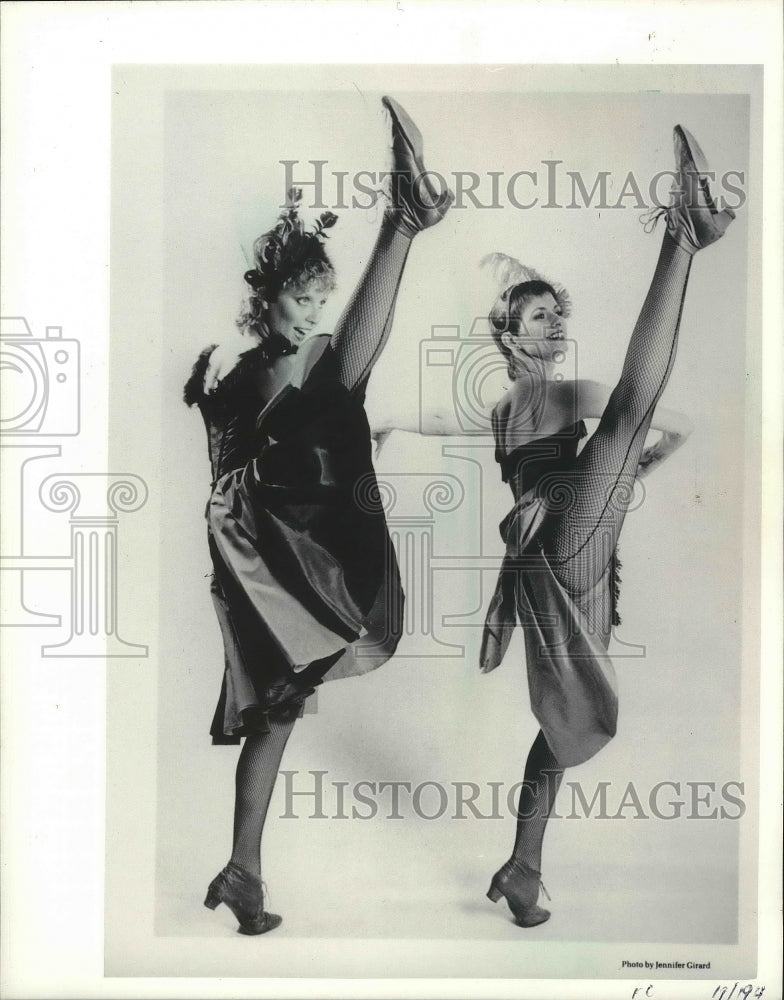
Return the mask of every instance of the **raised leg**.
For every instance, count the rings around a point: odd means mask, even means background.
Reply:
[[[669,234],[665,233],[655,273],[630,341],[620,379],[612,394],[598,426],[578,458],[572,479],[568,507],[556,514],[548,525],[545,545],[554,571],[567,590],[576,595],[588,595],[607,572],[633,492],[636,472],[655,407],[665,388],[674,363],[682,308],[691,264],[691,255],[681,248]],[[591,599],[592,612],[598,619],[593,623],[600,632],[609,626],[610,602]]]
[[[380,356],[391,332],[395,304],[403,272],[411,244],[411,238],[397,230],[389,216],[385,215],[373,250],[361,278],[340,318],[332,338],[332,345],[338,361],[339,379],[351,392],[363,395],[374,364]]]
[[[422,141],[419,131],[400,105],[386,97],[384,103],[390,115],[392,140],[392,180],[389,207],[385,213],[376,243],[358,285],[339,320],[332,338],[332,346],[337,358],[340,382],[355,394],[363,395],[374,364],[381,354],[390,334],[398,290],[412,240],[417,233],[441,220],[451,202],[451,194],[435,194],[423,180]]]
[[[635,476],[653,412],[667,383],[675,358],[681,316],[693,253],[719,239],[734,216],[729,210],[719,211],[709,195],[702,155],[692,137],[676,126],[675,143],[679,172],[672,194],[672,204],[660,213],[666,217],[667,227],[653,279],[628,347],[621,376],[600,421],[599,427],[577,459],[575,470],[569,481],[557,483],[561,501],[567,489],[570,503],[551,514],[543,529],[543,548],[555,573],[579,605],[589,626],[606,640],[609,636],[612,604],[607,580],[617,541],[632,496]],[[529,753],[519,805],[517,830],[512,857],[494,876],[488,895],[495,900],[504,895],[519,922],[528,927],[547,919],[550,913],[537,906],[543,837],[563,772],[540,731]]]
[[[675,126],[674,139],[677,169],[669,206],[654,211],[651,223],[664,216],[667,227],[653,279],[629,344],[620,380],[613,392],[598,427],[577,460],[569,504],[551,518],[544,542],[554,570],[566,589],[572,592],[595,630],[606,636],[609,632],[610,602],[596,595],[607,588],[596,586],[605,578],[634,489],[634,480],[654,409],[668,381],[674,363],[681,315],[693,254],[720,239],[735,215],[730,209],[719,210],[709,192],[707,163],[695,139],[682,126]]]

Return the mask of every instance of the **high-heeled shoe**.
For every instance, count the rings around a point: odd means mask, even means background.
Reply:
[[[540,887],[549,900],[549,896],[541,880],[541,873],[520,863],[510,860],[493,876],[487,896],[491,901],[498,902],[503,895],[517,923],[524,927],[533,927],[550,919],[550,911],[538,906],[537,903]]]
[[[410,238],[440,221],[446,213],[454,198],[451,190],[438,193],[429,179],[423,160],[423,141],[420,131],[402,106],[391,97],[383,96],[382,103],[390,117],[392,148],[391,204],[387,214],[397,229]]]
[[[735,216],[734,210],[727,208],[719,210],[710,193],[708,162],[694,136],[678,124],[673,132],[676,167],[676,174],[670,194],[670,205],[656,208],[643,217],[647,232],[654,228],[660,217],[665,217],[668,233],[681,248],[691,255],[720,239]]]
[[[210,884],[204,903],[207,908],[214,910],[221,903],[227,905],[239,922],[238,932],[247,935],[257,935],[265,933],[279,926],[283,919],[279,915],[263,911],[263,891],[261,879],[253,873],[230,861]]]

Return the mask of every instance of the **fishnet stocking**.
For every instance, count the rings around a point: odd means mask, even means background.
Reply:
[[[384,216],[377,240],[362,276],[339,320],[331,340],[332,347],[337,357],[340,382],[355,394],[363,395],[373,366],[383,350],[391,330],[395,303],[405,263],[412,240],[397,230],[388,216]]]
[[[635,476],[654,409],[667,383],[675,358],[679,326],[691,259],[666,233],[653,279],[629,343],[620,379],[610,398],[597,429],[577,458],[567,505],[552,515],[546,529],[545,549],[557,578],[574,596],[587,618],[587,625],[601,634],[609,634],[611,606],[605,586],[595,586],[605,578],[633,492]]]
[[[231,861],[260,876],[260,846],[264,824],[283,753],[294,724],[295,719],[281,721],[268,717],[270,731],[246,737],[237,764],[233,841]]]

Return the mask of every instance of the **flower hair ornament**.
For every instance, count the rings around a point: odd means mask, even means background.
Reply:
[[[326,253],[324,243],[329,236],[327,230],[334,226],[339,217],[328,210],[320,215],[313,229],[306,230],[299,213],[302,196],[302,188],[291,188],[287,193],[286,204],[275,225],[270,231],[257,238],[254,244],[255,267],[244,273],[244,280],[255,293],[275,293],[283,288],[290,280],[310,267],[314,277],[333,271]]]
[[[491,253],[482,258],[480,267],[489,268],[498,287],[498,296],[490,314],[491,321],[498,329],[507,329],[509,324],[509,302],[511,293],[515,287],[523,283],[536,281],[543,282],[551,287],[564,317],[568,317],[571,312],[571,298],[564,287],[551,281],[534,269],[503,253]]]

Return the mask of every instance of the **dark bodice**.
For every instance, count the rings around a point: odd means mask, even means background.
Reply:
[[[552,508],[562,510],[575,486],[571,480],[580,441],[586,436],[587,432],[584,421],[579,421],[559,433],[529,442],[504,455],[500,443],[496,440],[496,460],[500,463],[503,481],[509,482],[516,501],[532,490],[538,498],[552,502]],[[617,608],[620,584],[619,571],[621,567],[617,553],[614,549],[608,565],[612,607],[612,625],[620,625],[620,620]]]
[[[291,382],[268,402],[260,390],[267,357],[258,347],[247,352],[210,395],[204,394],[203,383],[211,349],[202,353],[185,388],[185,402],[198,405],[206,426],[212,472],[212,492],[232,497],[232,511],[250,532],[270,515],[290,530],[306,536],[336,559],[351,590],[372,596],[369,580],[375,582],[388,553],[385,523],[372,465],[370,431],[361,398],[349,392],[338,380],[335,359],[327,337],[315,338],[300,349],[292,370]],[[266,554],[273,550],[269,530],[265,537]]]
[[[506,456],[497,441],[496,448],[496,460],[500,463],[503,480],[509,483],[516,499],[533,489],[544,493],[558,482],[560,474],[567,474],[573,469],[580,440],[587,434],[584,422],[580,421],[558,433],[529,442],[516,448]]]
[[[369,427],[361,399],[344,388],[337,379],[335,359],[327,337],[315,339],[301,351],[289,385],[275,395],[270,404],[261,391],[263,371],[269,360],[262,346],[246,352],[211,394],[204,394],[203,383],[212,347],[202,352],[185,387],[184,399],[189,405],[198,404],[206,426],[213,482],[242,469],[264,490],[268,501],[284,495],[290,500],[316,490],[322,498],[325,491],[353,492],[358,480],[372,471]]]
[[[260,346],[243,354],[237,364],[209,395],[204,393],[203,384],[210,356],[216,345],[211,345],[201,353],[185,386],[184,399],[188,405],[198,405],[207,431],[208,449],[213,481],[245,465],[256,453],[260,445],[256,427],[257,419],[267,400],[262,397],[259,387],[259,375],[268,358]]]
[[[370,433],[361,397],[342,386],[328,336],[307,340],[292,360],[286,385],[269,400],[270,366],[281,353],[263,344],[246,352],[210,394],[204,393],[204,379],[213,347],[202,352],[185,387],[185,402],[199,407],[206,428],[213,479],[205,512],[213,569],[211,591],[224,638],[225,674],[211,731],[215,742],[238,742],[241,735],[264,730],[266,715],[293,718],[322,678],[360,674],[379,666],[393,654],[402,631],[404,600],[394,548],[389,537],[372,466]]]

